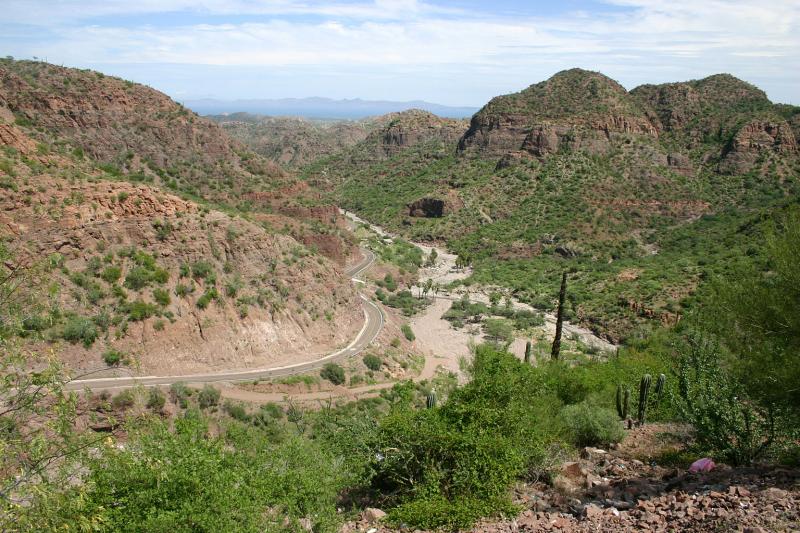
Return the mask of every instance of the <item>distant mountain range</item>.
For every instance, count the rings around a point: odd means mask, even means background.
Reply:
[[[240,112],[276,116],[296,116],[312,118],[341,119],[356,119],[413,109],[421,109],[443,117],[454,118],[462,118],[469,117],[477,111],[478,107],[463,107],[449,106],[423,101],[407,101],[403,102],[354,99],[335,100],[330,98],[312,97],[310,98],[258,99],[227,100],[205,99],[187,100],[183,102],[185,106],[202,115],[217,115]]]

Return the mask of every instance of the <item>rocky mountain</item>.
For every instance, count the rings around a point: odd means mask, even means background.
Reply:
[[[736,263],[735,255],[759,248],[756,228],[766,215],[796,200],[800,162],[796,133],[799,107],[772,104],[760,90],[727,74],[676,84],[642,86],[630,91],[600,73],[571,69],[517,93],[494,98],[474,116],[457,141],[451,134],[459,125],[431,129],[415,125],[423,142],[392,143],[397,136],[385,130],[337,155],[319,160],[305,169],[304,177],[312,186],[328,189],[340,204],[389,229],[415,239],[442,242],[471,261],[475,269],[473,280],[513,288],[524,301],[551,310],[560,270],[575,269],[570,317],[616,340],[629,336],[635,325],[656,321],[673,324],[692,305],[701,280]]]
[[[23,327],[32,348],[46,351],[51,343],[63,343],[60,355],[75,371],[91,371],[128,362],[141,372],[186,373],[225,368],[246,368],[319,355],[352,339],[363,323],[359,297],[336,263],[314,251],[326,251],[343,262],[351,244],[340,240],[335,207],[282,202],[280,212],[272,209],[276,198],[303,197],[308,188],[228,138],[219,127],[186,111],[155,91],[91,72],[75,71],[49,65],[3,61],[0,72],[0,236],[11,250],[14,263],[45,270],[49,286],[47,299],[28,311]],[[218,202],[235,197],[253,208],[246,212]]]

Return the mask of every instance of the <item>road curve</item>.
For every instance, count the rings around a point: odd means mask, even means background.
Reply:
[[[364,325],[354,340],[346,347],[316,360],[276,367],[184,375],[162,376],[131,376],[85,379],[70,381],[64,386],[69,390],[82,390],[86,388],[97,390],[134,387],[139,385],[144,386],[169,385],[176,382],[197,383],[234,382],[283,377],[295,374],[304,373],[318,369],[328,363],[357,355],[370,345],[380,332],[384,323],[383,313],[377,305],[360,293],[365,318]],[[354,281],[361,281],[357,278],[374,263],[375,257],[372,251],[362,248],[363,259],[345,270],[345,274]]]

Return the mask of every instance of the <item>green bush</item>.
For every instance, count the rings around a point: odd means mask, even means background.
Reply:
[[[110,349],[103,353],[103,358],[105,362],[108,366],[115,366],[119,364],[123,361],[124,357],[123,353],[115,349]]]
[[[112,284],[119,280],[121,276],[121,268],[117,266],[109,266],[104,269],[100,275],[103,280],[110,284]]]
[[[165,405],[166,401],[166,396],[158,387],[153,387],[149,389],[147,402],[146,405],[147,407],[155,412],[161,412]]]
[[[715,339],[693,334],[683,347],[678,374],[679,388],[679,407],[681,413],[695,428],[698,446],[735,465],[748,464],[765,455],[775,441],[777,429],[771,412],[762,408],[748,396],[743,386],[721,367],[719,363],[727,357]]]
[[[197,307],[203,310],[207,308],[211,301],[218,299],[218,293],[216,289],[212,287],[205,292],[196,302]]]
[[[343,368],[339,365],[335,363],[326,363],[320,373],[321,377],[329,381],[335,385],[340,385],[345,383],[345,372]]]
[[[498,351],[489,346],[478,346],[471,370],[472,378],[468,384],[453,391],[438,409],[413,409],[413,387],[396,386],[397,403],[390,414],[381,421],[375,446],[368,451],[375,474],[371,482],[384,496],[391,507],[389,517],[392,524],[422,529],[469,528],[479,518],[501,513],[514,514],[516,510],[510,501],[510,487],[517,477],[540,468],[547,442],[542,409],[548,402],[537,404],[536,399],[544,393],[543,382],[533,367],[521,363],[513,355]]]
[[[130,389],[126,389],[118,394],[112,398],[112,406],[116,409],[125,409],[129,408],[133,406],[135,402],[135,395],[134,391]]]
[[[137,321],[145,320],[153,316],[158,312],[158,308],[153,304],[148,303],[141,300],[137,300],[123,305],[124,311],[129,315],[130,320]]]
[[[592,446],[605,446],[619,442],[624,438],[625,432],[615,412],[609,409],[593,406],[588,403],[583,403],[566,406],[561,412],[561,417],[573,444],[579,447]]]
[[[214,270],[212,265],[206,261],[200,261],[192,264],[191,269],[193,277],[197,279],[205,279],[212,275]]]
[[[152,272],[144,267],[135,267],[128,273],[123,284],[127,288],[134,290],[140,290],[147,286],[152,281]]]
[[[132,430],[126,448],[103,447],[83,463],[85,484],[78,488],[66,488],[64,497],[36,509],[37,525],[29,530],[50,531],[72,529],[89,518],[109,531],[254,531],[302,531],[304,521],[309,520],[314,531],[337,531],[342,517],[337,512],[338,499],[350,482],[350,474],[340,468],[338,460],[311,440],[293,437],[274,443],[267,439],[263,430],[245,426],[231,429],[218,436],[208,430],[208,422],[191,409],[187,415],[174,421],[174,430],[167,421],[152,420]]]
[[[214,406],[218,405],[221,394],[220,390],[210,385],[206,384],[201,390],[198,395],[198,404],[201,409],[205,409]]]
[[[230,401],[226,401],[223,405],[223,409],[228,415],[237,420],[241,422],[250,422],[251,418],[246,409],[241,403],[235,403]]]
[[[171,299],[168,291],[163,289],[154,289],[152,294],[154,299],[157,303],[163,307],[167,306],[171,303]]]
[[[363,362],[367,368],[373,371],[377,371],[381,368],[382,364],[381,358],[376,355],[372,354],[368,354],[363,357]]]
[[[401,330],[407,340],[413,342],[416,338],[414,333],[409,324],[406,323],[401,326]]]
[[[175,382],[170,387],[170,398],[172,402],[184,409],[188,407],[188,399],[191,394],[191,391],[184,382]]]
[[[90,319],[86,317],[75,316],[70,318],[64,326],[63,335],[64,339],[74,344],[79,342],[83,343],[84,347],[89,348],[94,343],[98,336],[98,331],[94,322]]]

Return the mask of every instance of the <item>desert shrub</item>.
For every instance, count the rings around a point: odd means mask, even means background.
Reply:
[[[514,332],[512,323],[505,319],[485,319],[483,326],[484,333],[489,340],[498,344],[510,344],[514,339]]]
[[[201,309],[206,309],[212,300],[218,300],[218,293],[216,289],[212,287],[205,292],[196,302],[197,307]]]
[[[121,278],[121,268],[117,266],[108,266],[101,272],[100,277],[105,281],[111,285]]]
[[[381,358],[376,355],[372,354],[368,354],[363,357],[363,362],[370,370],[377,371],[381,368],[382,364]]]
[[[412,408],[413,388],[404,390],[402,384],[396,387],[399,399],[390,414],[380,422],[376,446],[370,450],[375,471],[371,486],[378,488],[392,507],[389,516],[392,523],[420,529],[468,528],[480,517],[516,511],[510,500],[509,489],[515,479],[539,465],[543,459],[546,439],[542,431],[541,410],[531,403],[542,391],[542,381],[531,366],[521,364],[513,355],[498,351],[489,346],[479,346],[471,369],[472,379],[468,384],[453,391],[441,408],[419,410]]]
[[[152,294],[154,299],[157,303],[163,307],[167,306],[171,303],[171,299],[168,291],[163,289],[154,289]]]
[[[414,341],[416,338],[414,333],[409,324],[406,323],[401,326],[401,330],[405,337],[408,341]]]
[[[103,355],[104,362],[109,366],[115,366],[121,363],[124,358],[124,354],[118,350],[114,349],[110,349],[105,351]]]
[[[206,279],[213,274],[213,266],[209,262],[205,261],[199,261],[192,264],[191,269],[193,277],[197,279]]]
[[[124,310],[128,315],[130,320],[137,321],[145,320],[153,316],[158,312],[158,308],[153,304],[148,303],[141,300],[138,300],[126,303],[122,306]]]
[[[156,331],[163,331],[165,327],[166,322],[162,319],[158,319],[153,322],[153,329]]]
[[[166,397],[164,393],[157,387],[151,387],[148,392],[148,396],[146,404],[147,407],[155,412],[161,412],[165,405],[166,401]]]
[[[339,365],[335,363],[326,363],[320,373],[321,377],[329,381],[335,385],[340,385],[345,383],[345,372],[343,368]]]
[[[127,389],[117,394],[117,395],[112,398],[112,406],[117,409],[124,409],[129,408],[133,406],[135,402],[135,395],[133,389]]]
[[[170,387],[169,392],[171,401],[182,408],[186,408],[188,405],[188,399],[191,394],[191,391],[184,382],[175,382]]]
[[[609,409],[593,406],[586,402],[566,406],[561,412],[561,417],[573,444],[579,447],[590,446],[604,446],[620,442],[624,437],[624,430],[616,413]]]
[[[220,390],[208,384],[206,384],[200,391],[198,394],[198,404],[202,410],[203,409],[218,405],[221,394]]]
[[[243,422],[250,422],[251,418],[244,406],[240,403],[235,403],[230,401],[226,401],[223,405],[223,409],[228,415],[237,420]]]
[[[78,316],[74,316],[69,318],[64,327],[63,334],[64,339],[74,344],[80,342],[88,349],[94,343],[98,336],[98,331],[96,325],[90,318]]]
[[[127,288],[134,290],[140,290],[147,286],[151,281],[152,276],[151,271],[143,267],[135,267],[128,273],[123,284]]]

